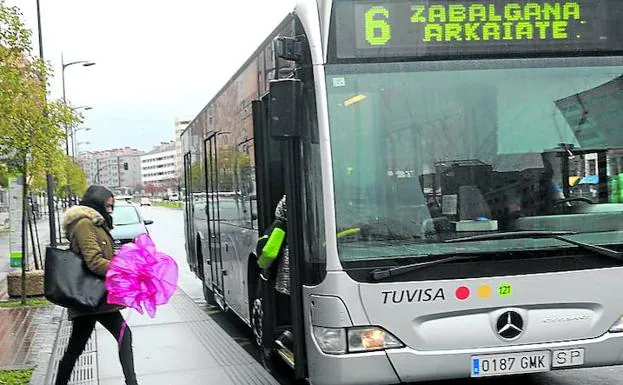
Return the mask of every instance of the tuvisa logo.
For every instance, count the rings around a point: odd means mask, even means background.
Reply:
[[[435,289],[429,288],[424,289],[415,289],[382,291],[383,299],[383,304],[392,303],[399,304],[405,302],[409,303],[416,302],[422,302],[443,301],[446,299],[445,294],[442,288]]]

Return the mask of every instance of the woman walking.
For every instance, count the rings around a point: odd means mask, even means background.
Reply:
[[[113,226],[112,214],[114,207],[114,197],[111,191],[102,186],[90,186],[87,190],[79,205],[70,208],[64,213],[63,227],[70,244],[72,250],[83,257],[90,271],[99,276],[104,277],[108,268],[109,262],[114,253],[113,240],[110,231]],[[67,310],[69,317],[73,322],[72,331],[67,348],[59,365],[58,372],[55,385],[66,385],[69,381],[74,367],[77,360],[82,353],[94,329],[96,321],[102,324],[117,340],[119,347],[119,357],[127,385],[138,385],[134,368],[132,345],[132,335],[120,312],[122,306],[105,304],[93,312],[86,313],[71,309]]]

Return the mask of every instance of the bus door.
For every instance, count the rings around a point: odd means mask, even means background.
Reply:
[[[275,210],[278,203],[285,193],[283,171],[286,166],[283,162],[282,143],[272,138],[269,131],[269,110],[270,94],[265,94],[258,100],[252,101],[253,117],[253,132],[255,151],[255,166],[258,231],[260,237],[264,234],[275,219]],[[275,301],[275,273],[273,268],[271,273],[263,275],[254,282],[249,290],[252,296],[260,296],[262,304],[262,322],[254,323],[254,309],[250,309],[250,313],[254,327],[261,326],[261,345],[262,361],[267,368],[273,369],[271,359],[275,346],[275,341],[278,336],[277,307]],[[255,302],[253,297],[249,302]],[[250,277],[250,282],[254,281]]]
[[[224,282],[223,278],[224,272],[222,255],[221,250],[221,240],[219,206],[219,198],[217,142],[218,133],[214,133],[204,141],[204,148],[206,193],[206,206],[207,218],[209,259],[212,290],[216,300],[220,304],[222,308],[225,308],[224,287]]]
[[[256,148],[258,207],[258,216],[261,235],[274,219],[274,211],[279,200],[286,194],[287,216],[287,240],[290,253],[290,295],[285,299],[290,305],[281,306],[274,292],[274,274],[263,287],[264,315],[262,342],[263,351],[275,349],[279,356],[294,369],[294,379],[302,379],[306,377],[305,332],[303,326],[302,294],[301,290],[304,255],[303,239],[302,196],[303,175],[301,165],[300,135],[293,126],[297,125],[296,118],[292,118],[292,111],[297,108],[295,101],[287,100],[300,92],[301,81],[288,79],[270,82],[270,93],[254,103],[254,133]],[[288,314],[283,320],[283,313]]]
[[[192,194],[193,192],[192,180],[191,153],[189,152],[185,154],[183,159],[184,163],[184,173],[185,195],[185,230],[187,235],[186,240],[187,261],[193,272],[196,272],[200,261],[197,261],[197,250],[195,250],[195,243],[194,219]]]

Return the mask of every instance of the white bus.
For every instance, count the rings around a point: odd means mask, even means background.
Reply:
[[[267,368],[278,359],[290,364],[295,377],[316,384],[390,384],[443,379],[508,375],[621,364],[623,359],[623,295],[621,290],[623,225],[623,27],[623,2],[616,0],[320,0],[299,2],[182,133],[185,176],[184,199],[188,264],[204,284],[205,299],[240,316],[252,329]],[[256,244],[275,218],[276,206],[287,195],[287,260],[281,255],[266,272],[258,268]],[[579,181],[591,183],[591,196],[580,194]],[[277,290],[287,276],[290,290]]]

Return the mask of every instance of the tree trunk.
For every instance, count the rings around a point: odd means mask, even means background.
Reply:
[[[37,252],[36,238],[34,233],[33,224],[34,218],[34,214],[32,210],[32,204],[28,204],[28,214],[27,221],[28,219],[29,232],[33,249],[33,258],[35,270],[39,270],[39,266]]]
[[[22,273],[21,288],[21,301],[22,305],[26,305],[26,264],[28,244],[27,239],[27,227],[28,225],[27,220],[28,210],[27,193],[28,189],[27,178],[27,159],[24,155],[23,163],[22,178],[23,178],[22,203],[22,232],[21,236],[22,250],[21,269]]]
[[[34,256],[35,254],[35,268],[37,269],[41,268],[42,270],[44,267],[41,251],[40,240],[37,224],[37,219],[34,213],[31,210],[32,218],[31,216],[34,226],[35,235],[34,235],[33,239],[36,239],[36,253],[34,249],[33,251]],[[38,253],[39,263],[37,268],[37,255]],[[33,242],[33,248],[35,247]]]

